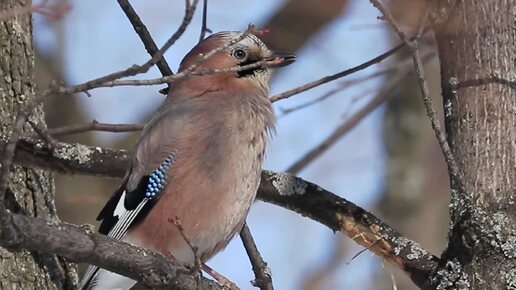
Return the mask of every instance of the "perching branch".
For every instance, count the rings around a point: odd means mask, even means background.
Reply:
[[[284,207],[321,223],[335,231],[340,231],[391,264],[407,272],[415,283],[423,288],[432,270],[437,267],[438,258],[424,250],[419,244],[406,238],[376,217],[358,206],[318,186],[287,173],[276,173],[263,170],[261,183],[258,194],[259,199]],[[29,139],[20,140],[16,150],[15,161],[25,166],[34,166],[63,173],[82,174],[122,178],[129,161],[129,153],[122,150],[101,149],[82,145],[61,143],[53,151],[45,145]],[[98,266],[98,261],[85,260],[85,262],[95,262]],[[106,257],[107,262],[111,257]]]
[[[142,282],[153,289],[194,289],[221,290],[225,288],[212,281],[204,278],[199,280],[194,277],[189,269],[162,256],[145,249],[139,248],[94,232],[93,230],[85,226],[79,226],[53,221],[30,217],[21,214],[7,213],[7,220],[1,223],[0,240],[0,246],[12,250],[27,250],[45,253],[53,253],[63,257],[72,262],[81,263],[90,263]]]

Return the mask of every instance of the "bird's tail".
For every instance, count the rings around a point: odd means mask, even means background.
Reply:
[[[90,266],[87,271],[79,287],[79,290],[128,290],[136,284],[136,281],[118,274],[99,268],[95,266]]]
[[[86,271],[83,277],[79,286],[78,290],[87,290],[92,289],[95,283],[95,277],[96,277],[99,270],[99,268],[95,266],[89,266]]]

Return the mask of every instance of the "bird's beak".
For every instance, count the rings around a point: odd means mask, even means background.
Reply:
[[[273,54],[269,57],[266,59],[272,60],[270,61],[280,58],[278,59],[282,59],[282,61],[276,64],[270,66],[273,67],[283,67],[291,64],[296,61],[296,56],[293,54],[278,52],[273,52]]]

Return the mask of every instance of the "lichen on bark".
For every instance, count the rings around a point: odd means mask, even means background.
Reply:
[[[514,79],[516,68],[514,53],[516,49],[516,28],[514,22],[516,11],[511,1],[495,0],[486,1],[482,0],[461,1],[455,0],[434,0],[432,14],[434,30],[437,38],[441,68],[442,90],[446,112],[445,117],[447,138],[461,172],[461,179],[452,183],[451,201],[450,205],[451,219],[448,248],[443,255],[443,263],[436,276],[436,285],[447,285],[444,279],[453,275],[440,275],[447,273],[461,273],[452,285],[441,289],[456,289],[468,285],[469,289],[508,289],[516,266],[515,252],[516,230],[516,208],[514,201],[516,197],[516,113],[516,93]]]

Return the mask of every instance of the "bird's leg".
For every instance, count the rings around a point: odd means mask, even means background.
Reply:
[[[220,284],[230,289],[231,290],[241,290],[235,284],[225,277],[208,266],[206,264],[202,263],[201,267],[204,272],[205,272],[213,278]]]

